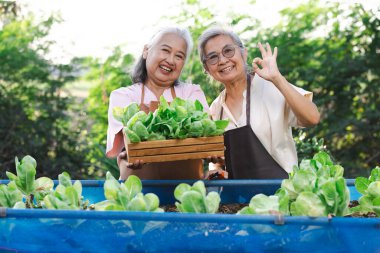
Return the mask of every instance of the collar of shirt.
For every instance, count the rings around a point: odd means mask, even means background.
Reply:
[[[247,90],[245,89],[243,93],[242,112],[239,118],[240,119],[235,119],[233,115],[229,109],[226,103],[226,90],[223,91],[221,95],[221,99],[222,101],[221,106],[223,109],[223,119],[229,119],[230,121],[230,123],[226,130],[227,130],[244,126],[246,125],[246,109],[245,111],[246,105],[246,100]]]

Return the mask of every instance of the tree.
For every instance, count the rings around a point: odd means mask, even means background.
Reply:
[[[113,52],[113,54],[106,59],[104,63],[100,63],[100,60],[93,59],[86,64],[89,70],[87,74],[84,78],[88,80],[96,80],[96,85],[91,90],[88,98],[85,102],[89,116],[93,122],[89,134],[89,147],[90,151],[87,155],[87,157],[91,162],[91,170],[98,170],[100,176],[104,175],[109,170],[115,177],[119,178],[119,170],[116,163],[116,159],[110,159],[105,156],[105,150],[107,137],[108,115],[108,107],[110,94],[113,90],[130,85],[132,81],[129,73],[134,59],[131,54],[124,54],[120,47],[116,47]]]
[[[34,157],[38,162],[37,172],[39,176],[46,176],[55,177],[64,170],[68,171],[76,178],[82,178],[86,171],[85,166],[86,162],[83,158],[83,153],[86,153],[86,146],[83,142],[81,129],[74,125],[70,119],[70,108],[71,98],[63,96],[61,89],[68,80],[72,80],[71,65],[56,65],[46,60],[43,56],[49,49],[51,42],[43,40],[48,33],[53,23],[59,20],[53,16],[42,22],[38,22],[31,16],[18,18],[7,15],[0,30],[0,94],[1,98],[0,103],[0,143],[1,151],[0,156],[1,178],[5,178],[5,170],[14,171],[14,162],[15,156],[22,157],[28,154]]]

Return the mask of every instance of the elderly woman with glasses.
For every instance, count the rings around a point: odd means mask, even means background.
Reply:
[[[193,101],[198,100],[202,103],[205,110],[208,111],[208,105],[204,94],[199,85],[183,83],[178,80],[187,58],[192,50],[192,39],[188,30],[178,27],[167,27],[158,31],[145,46],[133,70],[132,77],[134,84],[127,87],[122,87],[112,91],[110,98],[108,117],[107,145],[106,154],[109,157],[116,157],[120,171],[120,179],[124,180],[130,175],[135,175],[140,177],[140,179],[199,179],[203,178],[203,163],[201,159],[168,162],[146,163],[141,160],[135,163],[129,163],[127,153],[123,150],[124,146],[122,130],[123,124],[115,119],[112,112],[115,106],[124,107],[134,102],[139,104],[142,111],[149,112],[153,112],[157,109],[160,96],[163,96],[168,102],[172,101],[175,97]]]
[[[258,43],[262,58],[257,57],[253,61],[253,72],[247,73],[247,51],[240,39],[234,32],[221,28],[211,28],[202,33],[199,39],[199,54],[205,70],[213,79],[223,84],[225,88],[210,106],[210,113],[213,119],[229,119],[230,123],[224,135],[225,147],[225,159],[213,157],[212,160],[218,165],[225,166],[228,173],[228,178],[235,179],[246,179],[287,178],[293,167],[297,162],[297,156],[295,144],[292,137],[291,127],[304,127],[313,126],[319,123],[320,115],[316,106],[312,101],[312,93],[290,84],[279,71],[276,60],[278,51],[276,47],[272,50],[269,44]],[[213,170],[209,171],[210,175],[221,169],[216,166],[209,166]]]

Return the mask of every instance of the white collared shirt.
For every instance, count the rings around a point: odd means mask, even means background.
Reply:
[[[251,82],[250,107],[250,124],[252,129],[265,148],[277,163],[289,173],[293,170],[293,166],[298,164],[296,149],[292,134],[291,127],[299,127],[296,117],[290,108],[281,92],[276,88],[274,84],[256,75],[255,75]],[[226,131],[232,129],[244,126],[246,125],[246,90],[243,94],[242,113],[239,119],[235,119],[225,103],[226,90],[223,90],[219,96],[214,100],[210,107],[210,113],[213,120],[219,119],[222,106],[223,108],[223,119],[229,119],[230,121]],[[312,93],[301,88],[293,86],[298,92],[312,100]]]

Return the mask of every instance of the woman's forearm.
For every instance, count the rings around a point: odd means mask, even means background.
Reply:
[[[278,88],[285,98],[290,107],[296,116],[300,124],[301,125],[306,127],[311,126],[317,125],[320,120],[320,114],[315,104],[301,94],[281,75],[277,78],[273,80],[274,85]]]

